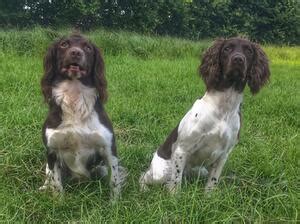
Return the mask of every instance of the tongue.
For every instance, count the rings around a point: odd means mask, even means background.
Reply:
[[[80,72],[80,70],[79,66],[71,65],[70,64],[69,71],[74,72]]]

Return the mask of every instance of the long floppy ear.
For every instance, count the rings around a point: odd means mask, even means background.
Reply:
[[[49,102],[52,96],[52,83],[54,79],[56,72],[57,64],[56,60],[57,62],[56,54],[57,56],[57,43],[54,43],[49,47],[45,56],[44,59],[43,68],[44,66],[44,74],[41,80],[41,87],[45,102]]]
[[[201,65],[200,66],[200,75],[206,85],[207,89],[208,90],[215,87],[221,77],[221,72],[220,56],[221,50],[225,40],[221,38],[216,40],[215,40],[214,44],[204,53]]]
[[[252,43],[252,45],[254,52],[254,57],[253,62],[251,68],[248,73],[247,82],[248,85],[252,94],[254,94],[258,93],[261,88],[268,82],[270,74],[268,59],[265,53],[262,49],[258,44]]]
[[[93,45],[94,51],[94,63],[93,70],[94,68],[93,74],[94,78],[95,86],[98,92],[99,96],[101,102],[104,103],[107,101],[107,82],[105,77],[105,73],[104,62],[101,52],[95,45]]]

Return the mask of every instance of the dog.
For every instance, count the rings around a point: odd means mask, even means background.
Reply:
[[[238,141],[241,123],[241,106],[243,99],[243,92],[247,84],[252,94],[256,94],[269,80],[270,73],[267,56],[258,44],[251,42],[244,38],[236,37],[227,39],[217,39],[211,47],[205,52],[199,70],[206,87],[206,91],[204,96],[196,101],[174,130],[170,134],[154,154],[150,167],[140,178],[140,184],[142,189],[147,189],[147,185],[154,184],[165,184],[169,190],[173,193],[177,192],[180,187],[183,176],[188,176],[208,173],[208,180],[205,187],[205,192],[210,192],[217,184],[224,165],[234,147]]]
[[[119,160],[117,154],[116,142],[112,124],[103,106],[107,99],[107,83],[104,72],[104,61],[100,50],[91,42],[79,34],[73,34],[57,41],[50,46],[44,59],[44,74],[41,81],[41,87],[44,98],[49,107],[49,111],[42,130],[43,141],[47,151],[46,178],[44,185],[39,190],[44,190],[49,189],[55,192],[63,192],[63,182],[69,177],[72,179],[81,180],[101,177],[106,176],[110,172],[110,178],[111,194],[114,198],[119,196],[121,188],[122,178],[120,173],[123,169],[119,164]]]

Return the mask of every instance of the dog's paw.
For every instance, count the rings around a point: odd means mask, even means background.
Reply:
[[[126,168],[120,165],[118,167],[120,182],[121,186],[124,186],[125,185],[128,174],[128,172]]]
[[[37,189],[40,191],[46,191],[50,189],[48,185],[44,185],[40,187]]]
[[[141,177],[139,178],[140,190],[140,191],[145,192],[149,190],[149,188],[147,184],[146,185],[146,181],[145,177],[146,173],[142,173]]]
[[[212,195],[214,191],[214,188],[210,187],[205,187],[204,192],[204,196],[207,198],[211,198]]]
[[[208,175],[208,170],[204,167],[199,167],[198,172],[198,176],[200,176],[207,177]]]
[[[114,204],[121,198],[121,185],[119,184],[120,185],[113,186],[111,190],[110,196],[111,200],[111,203]]]
[[[47,184],[49,185],[44,185],[40,187],[39,188],[38,190],[42,192],[50,192],[55,196],[61,195],[63,192],[63,187],[58,185],[51,185]]]
[[[106,165],[101,164],[95,167],[91,170],[91,175],[92,179],[97,179],[101,178],[100,179],[108,177],[109,174],[108,169]]]
[[[170,193],[170,194],[174,195],[178,193],[179,191],[179,186],[178,184],[171,181],[170,181],[168,182],[167,182],[165,186],[166,186],[166,187]]]

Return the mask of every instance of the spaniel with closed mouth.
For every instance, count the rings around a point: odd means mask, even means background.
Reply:
[[[107,99],[107,84],[104,73],[104,62],[100,50],[92,43],[82,36],[77,34],[72,35],[61,39],[51,45],[44,59],[44,75],[41,81],[42,92],[49,107],[49,111],[42,130],[43,140],[47,150],[46,180],[41,190],[49,189],[58,192],[63,191],[63,182],[68,177],[79,179],[83,179],[103,177],[110,173],[110,183],[112,190],[112,196],[117,197],[120,192],[122,182],[124,178],[124,170],[119,164],[113,127],[103,105]]]
[[[243,38],[236,37],[228,39],[218,39],[214,43],[204,54],[200,68],[200,74],[206,86],[206,91],[204,96],[197,100],[180,122],[154,154],[150,167],[140,178],[140,183],[143,190],[150,184],[166,184],[167,188],[172,192],[176,192],[180,186],[183,175],[190,175],[203,173],[208,170],[208,180],[204,190],[207,192],[211,191],[217,184],[224,165],[230,153],[238,141],[241,122],[241,104],[243,100],[243,92],[247,84],[252,94],[256,94],[268,81],[270,74],[268,60],[265,54],[259,45]]]

